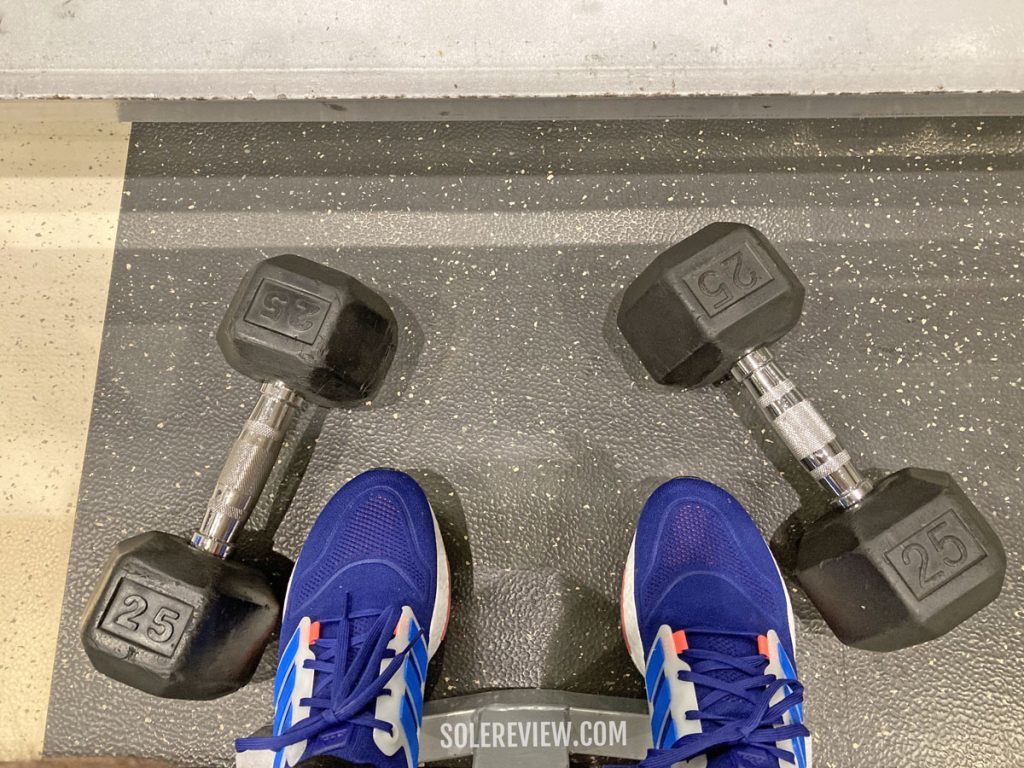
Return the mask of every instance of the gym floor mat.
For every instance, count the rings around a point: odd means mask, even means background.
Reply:
[[[801,476],[731,385],[683,393],[648,381],[614,326],[614,314],[624,287],[661,250],[713,220],[746,221],[768,234],[808,289],[803,322],[773,350],[866,468],[888,471],[910,464],[951,470],[1002,535],[1010,562],[1002,598],[943,639],[885,656],[842,647],[798,591],[798,659],[818,766],[1007,766],[1024,752],[1022,590],[1019,577],[1024,333],[1022,124],[1009,118],[869,121],[136,125],[133,130],[95,400],[70,562],[47,728],[47,754],[129,754],[198,766],[230,764],[233,739],[263,725],[271,715],[273,646],[252,686],[214,702],[165,701],[117,684],[92,671],[78,641],[78,620],[101,565],[118,539],[153,528],[186,534],[199,522],[223,457],[257,395],[258,386],[230,370],[216,347],[214,331],[245,267],[266,256],[292,251],[350,272],[387,295],[402,325],[401,347],[384,389],[369,408],[307,415],[275,478],[278,498],[293,498],[276,534],[277,549],[293,557],[319,509],[341,484],[370,466],[396,466],[420,478],[441,520],[454,570],[454,605],[448,638],[428,681],[432,698],[511,686],[641,696],[641,681],[626,655],[618,625],[618,587],[633,523],[654,484],[681,473],[709,478],[736,494],[769,537],[811,492],[786,480]],[[277,522],[282,504],[267,496],[253,519],[256,526]]]

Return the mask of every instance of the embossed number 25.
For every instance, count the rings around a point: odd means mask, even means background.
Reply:
[[[944,562],[947,566],[952,567],[962,562],[967,555],[967,548],[963,541],[953,534],[938,536],[937,532],[949,523],[945,520],[940,520],[927,529],[926,534],[934,554]],[[912,551],[918,556],[918,578],[921,586],[926,587],[945,577],[945,570],[937,564],[932,565],[932,560],[926,547],[922,543],[912,542],[904,548],[901,557],[905,565],[913,565]]]
[[[733,295],[726,282],[719,274],[718,270],[710,269],[701,274],[698,280],[698,285],[701,291],[710,298],[717,299],[712,306],[717,309],[727,306],[733,301]],[[750,269],[744,270],[743,266],[742,252],[736,252],[723,260],[722,265],[728,269],[731,267],[731,281],[734,286],[744,290],[748,290],[756,285],[758,277],[756,272]],[[717,285],[712,284],[717,280]]]
[[[154,642],[161,643],[170,640],[174,633],[175,627],[174,622],[180,619],[180,613],[168,607],[164,606],[159,608],[146,628],[145,633],[148,638]],[[116,615],[114,621],[120,626],[133,632],[138,632],[140,628],[139,617],[146,613],[149,605],[141,595],[131,594],[125,597],[123,603],[125,610]]]
[[[320,312],[320,306],[302,297],[290,293],[269,291],[264,298],[260,312],[264,316],[274,320],[282,320],[295,330],[304,331],[309,330],[313,324],[312,318]]]

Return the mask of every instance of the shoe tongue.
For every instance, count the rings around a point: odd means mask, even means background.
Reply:
[[[734,748],[723,754],[708,757],[707,768],[778,768],[779,762],[761,750],[749,751],[742,748]]]
[[[759,653],[756,637],[696,632],[687,633],[687,643],[690,648],[709,651],[736,658],[755,656]],[[702,712],[731,718],[745,717],[750,714],[752,705],[744,699],[733,695],[725,695],[709,709],[704,706],[703,700],[718,689],[707,686],[696,684],[695,689],[698,705]],[[708,676],[726,682],[735,682],[743,679],[748,676],[742,671],[730,668],[703,673]],[[732,764],[723,764],[723,768],[732,768]],[[747,763],[741,763],[741,767],[746,768]]]
[[[345,724],[324,731],[310,741],[304,754],[307,758],[313,756],[327,756],[344,762],[338,768],[390,768],[394,766],[405,766],[405,759],[400,751],[389,757],[382,754],[374,741],[374,732],[371,728],[359,725]],[[371,713],[375,705],[371,704]]]
[[[346,759],[328,755],[320,755],[308,758],[299,762],[294,768],[374,768],[369,763],[361,762],[352,762]]]
[[[326,730],[312,740],[306,751],[306,755],[326,755],[338,758],[352,760],[352,755],[380,754],[373,742],[373,729],[350,724],[344,724]],[[371,633],[380,617],[376,612],[374,615],[348,619],[347,633],[349,640],[347,648],[343,651],[345,655],[345,671],[350,670],[358,654],[368,646],[372,646],[380,641],[380,633]],[[321,631],[321,637],[330,637],[337,640],[339,633],[337,624],[326,624]],[[367,662],[373,666],[373,676],[379,675],[381,658],[371,659]],[[366,711],[372,713],[376,705],[375,701],[370,701]],[[353,611],[364,610],[372,606],[363,607],[356,603],[352,607]],[[357,646],[351,639],[362,635],[362,642]],[[383,629],[390,636],[393,626]],[[361,676],[365,670],[361,669],[357,671],[357,677]],[[332,685],[338,685],[341,678],[336,678]],[[331,691],[324,692],[328,697]]]
[[[352,725],[346,724],[325,731],[312,739],[306,750],[306,755],[327,755],[346,759],[352,751],[353,738],[356,734],[357,728]]]
[[[688,648],[709,651],[732,657],[747,657],[759,655],[757,637],[695,632],[690,631],[687,635]],[[713,751],[708,755],[707,768],[777,768],[778,762],[761,750],[741,747],[728,748],[717,753]],[[710,708],[705,708],[701,702],[716,689],[708,686],[694,685],[699,708],[705,712],[731,718],[749,716],[752,705],[744,699],[730,695],[725,696]],[[734,669],[722,669],[703,674],[725,682],[741,681],[746,676],[742,671]]]
[[[349,641],[345,650],[338,649],[336,653],[345,653],[344,667],[345,671],[350,670],[355,658],[365,645],[375,643],[379,638],[368,634],[373,627],[377,617],[373,616],[353,619],[348,620],[348,635]],[[319,638],[339,640],[339,631],[336,624],[324,622],[321,626]],[[366,639],[358,646],[351,641],[355,636],[364,635]],[[340,682],[336,678],[332,683],[336,685]]]
[[[347,651],[346,664],[347,667],[353,663],[357,654],[367,645],[373,645],[378,642],[380,636],[373,636],[368,634],[377,620],[377,616],[363,617],[350,620],[349,626],[350,638],[362,635],[366,636],[361,645],[357,646],[350,641]]]

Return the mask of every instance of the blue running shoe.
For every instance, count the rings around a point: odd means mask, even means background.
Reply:
[[[265,754],[246,757],[248,762],[281,768],[303,765],[318,768],[369,766],[376,768],[416,768],[427,664],[444,638],[450,602],[450,572],[438,525],[425,495],[414,479],[396,470],[378,469],[361,474],[341,488],[327,504],[313,526],[297,560],[285,600],[279,663],[275,683],[275,712],[272,736],[241,739],[236,742],[238,752],[261,750]]]
[[[623,577],[622,626],[630,656],[645,678],[654,747],[640,765],[646,768],[668,768],[676,763],[713,768],[811,768],[810,735],[802,723],[802,685],[797,681],[794,663],[794,622],[787,591],[772,555],[754,523],[737,500],[713,483],[691,478],[677,478],[663,484],[650,496],[640,516]]]

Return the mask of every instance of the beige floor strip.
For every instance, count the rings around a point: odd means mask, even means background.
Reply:
[[[0,692],[0,760],[31,759],[41,752],[57,631],[76,502],[90,413],[129,137],[129,125],[113,123],[0,123]]]

